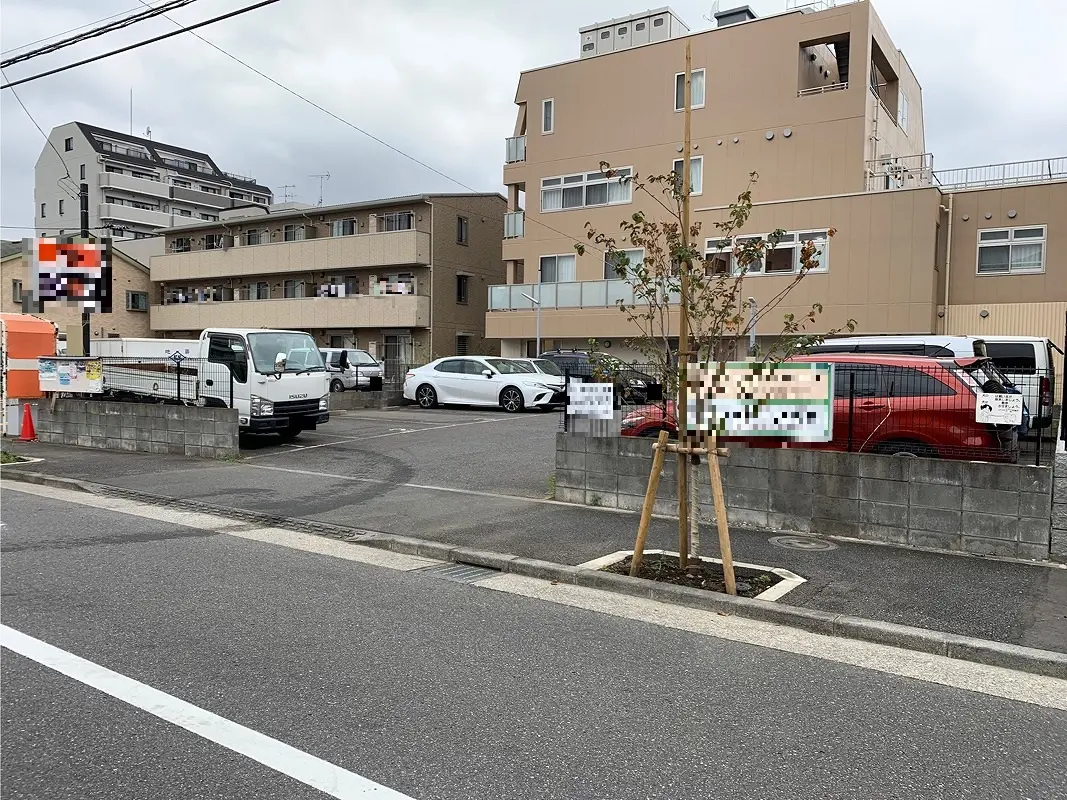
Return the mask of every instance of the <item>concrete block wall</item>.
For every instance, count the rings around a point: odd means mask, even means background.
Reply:
[[[946,550],[1044,560],[1049,558],[1052,508],[1052,472],[1050,468],[785,449],[755,449],[732,446],[730,458],[720,461],[730,522],[741,527],[806,532]],[[652,440],[620,437],[594,438],[559,432],[557,440],[556,500],[634,510],[641,509],[651,466]],[[675,515],[677,498],[676,455],[668,455],[657,495],[656,513]],[[700,488],[702,514],[710,521],[713,511],[705,459],[696,473]]]
[[[330,394],[330,405],[331,411],[339,411],[382,408],[388,406],[401,405],[404,401],[402,391],[388,390],[384,391],[348,391]]]
[[[239,436],[238,413],[234,409],[205,408],[171,405],[129,403],[89,400],[59,399],[52,410],[48,401],[41,401],[38,412],[37,435],[40,442],[125,451],[213,458],[236,457],[239,453]]]
[[[1060,561],[1067,562],[1067,452],[1060,451],[1055,456],[1053,483],[1052,512],[1051,555],[1053,559]]]

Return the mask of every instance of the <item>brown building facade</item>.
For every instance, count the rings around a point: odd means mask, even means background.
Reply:
[[[1052,307],[1032,313],[1007,312],[1018,305],[1067,304],[1067,158],[939,172],[925,146],[922,88],[868,1],[817,10],[797,10],[757,20],[748,12],[722,12],[716,28],[636,45],[624,39],[667,8],[582,29],[582,49],[577,60],[522,73],[516,95],[517,123],[507,143],[504,176],[509,201],[503,252],[509,282],[491,288],[486,336],[500,340],[503,355],[526,355],[534,350],[539,315],[542,347],[585,347],[589,338],[611,341],[611,351],[627,359],[636,355],[624,342],[636,333],[615,305],[632,291],[605,266],[603,253],[592,246],[579,256],[573,245],[586,241],[585,224],[615,236],[620,221],[639,211],[659,219],[667,216],[655,199],[601,173],[601,161],[641,177],[679,171],[683,140],[685,45],[692,46],[692,215],[710,255],[718,239],[715,227],[756,171],[752,216],[739,235],[764,235],[781,228],[799,240],[821,241],[819,270],[807,275],[757,334],[773,336],[773,320],[823,303],[822,331],[855,319],[860,333],[1008,333],[1049,336],[1062,344],[1064,316]],[[746,276],[743,290],[762,306],[794,279],[798,260],[786,242],[774,268]],[[617,43],[609,53],[595,50],[609,36]]]
[[[173,338],[195,336],[204,328],[218,326],[290,328],[309,331],[322,346],[361,348],[396,364],[421,363],[446,354],[490,352],[483,333],[489,286],[505,279],[500,253],[505,199],[498,194],[462,194],[458,195],[420,195],[325,207],[292,204],[263,209],[238,209],[209,224],[183,226],[166,231],[166,254],[150,259],[154,292],[151,311],[151,327],[160,335]]]

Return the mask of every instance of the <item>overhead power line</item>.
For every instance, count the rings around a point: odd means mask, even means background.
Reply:
[[[149,8],[127,17],[88,31],[12,57],[0,62],[0,68],[5,68],[18,63],[45,55],[87,40],[113,32],[190,4],[197,0],[170,0],[161,6]]]
[[[263,1],[220,16],[181,28],[175,31],[145,40],[105,53],[67,65],[3,84],[0,89],[6,89],[66,71],[81,66],[101,60],[188,32],[274,4],[280,0],[261,0]]]
[[[53,34],[24,44],[19,46],[0,51],[0,55],[7,55],[14,52],[21,51],[40,43],[44,42],[72,33],[86,29],[103,22],[137,11],[139,7],[135,7],[124,11],[120,12]],[[148,4],[142,4],[150,8]]]

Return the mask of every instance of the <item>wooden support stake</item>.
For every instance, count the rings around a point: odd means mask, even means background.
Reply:
[[[726,506],[724,496],[720,469],[717,455],[709,455],[708,459],[709,467],[709,478],[712,490],[721,556],[727,594],[737,595]],[[715,450],[715,438],[713,434],[709,449]]]
[[[649,527],[666,454],[664,446],[670,433],[665,430],[661,430],[657,440],[658,447],[654,447],[653,461],[641,515],[637,537],[631,563],[630,575],[636,577],[641,564]]]
[[[689,456],[682,452],[677,452],[678,529],[678,552],[679,568],[684,569],[688,567],[689,545],[690,506],[689,499]]]

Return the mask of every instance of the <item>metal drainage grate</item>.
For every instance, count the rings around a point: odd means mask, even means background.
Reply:
[[[836,549],[837,545],[831,542],[817,538],[794,535],[788,535],[769,538],[770,543],[776,546],[786,549],[808,551],[826,551]]]
[[[426,568],[420,571],[437,578],[463,583],[473,583],[499,573],[499,570],[462,563],[450,563]]]

